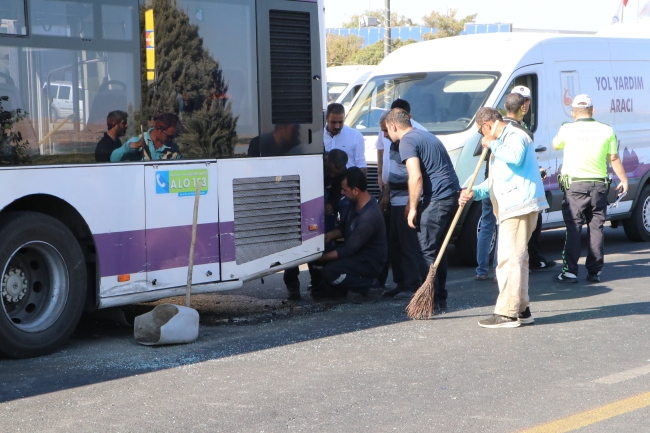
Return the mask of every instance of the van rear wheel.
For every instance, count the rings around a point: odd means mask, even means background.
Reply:
[[[0,295],[2,299],[0,306],[0,352],[10,357],[23,358],[45,355],[53,352],[65,344],[76,327],[84,307],[86,292],[86,268],[83,254],[78,243],[68,228],[56,219],[45,215],[29,212],[15,212],[0,217]]]
[[[650,242],[650,185],[646,185],[642,190],[638,200],[630,218],[623,220],[623,225],[626,236],[632,241],[643,242]]]

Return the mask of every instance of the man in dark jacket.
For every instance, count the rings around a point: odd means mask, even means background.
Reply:
[[[96,162],[110,162],[110,157],[113,151],[121,147],[122,145],[120,138],[125,135],[128,127],[128,114],[123,111],[117,110],[109,113],[107,117],[107,132],[105,132],[103,137],[96,146],[95,155]]]
[[[341,222],[338,228],[325,234],[325,242],[345,238],[343,244],[325,253],[317,263],[323,265],[322,274],[324,283],[312,289],[312,295],[316,298],[349,292],[354,292],[359,300],[377,300],[383,293],[383,289],[379,288],[377,279],[387,259],[387,245],[384,221],[379,205],[367,190],[367,180],[365,174],[358,167],[351,167],[345,173],[342,183],[342,193],[350,201],[350,210],[345,220]]]

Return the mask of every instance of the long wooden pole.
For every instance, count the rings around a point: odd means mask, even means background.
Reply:
[[[439,253],[433,266],[437,269],[437,268],[441,261],[447,246],[451,238],[452,234],[465,206],[465,204],[460,205],[453,220],[442,245]],[[487,153],[489,149],[484,147],[478,163],[471,177],[467,186],[467,190],[471,191],[481,167],[482,167]]]
[[[450,226],[434,263],[431,264],[428,274],[423,284],[417,291],[406,308],[407,315],[411,318],[416,319],[420,319],[431,318],[434,307],[434,282],[437,270],[450,240],[455,227],[463,211],[464,205],[460,205]],[[467,186],[467,190],[471,190],[473,186],[479,171],[482,166],[489,148],[484,148],[474,171]]]
[[[46,141],[56,132],[71,119],[75,116],[72,114],[67,117],[60,122],[56,127],[41,139],[38,143],[39,146],[43,144]]]
[[[190,307],[191,301],[190,302],[193,268],[194,254],[195,248],[197,225],[199,204],[202,181],[202,179],[197,179],[197,184],[195,196],[192,227],[190,248],[188,266],[188,271],[186,293],[186,307]]]

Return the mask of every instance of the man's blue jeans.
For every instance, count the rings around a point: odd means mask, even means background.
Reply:
[[[480,230],[478,234],[477,249],[477,258],[478,266],[476,269],[476,275],[484,276],[488,274],[492,239],[495,231],[496,223],[496,217],[493,212],[493,206],[489,198],[481,200],[482,212],[482,217],[480,225]]]
[[[420,276],[421,282],[425,280],[429,271],[430,266],[436,259],[440,250],[442,242],[450,226],[455,213],[458,207],[458,193],[454,192],[453,196],[431,201],[425,201],[420,203],[418,234],[418,238],[424,259],[420,266]],[[447,256],[444,254],[437,270],[434,282],[434,299],[437,301],[446,301],[448,296],[446,288],[447,270]]]

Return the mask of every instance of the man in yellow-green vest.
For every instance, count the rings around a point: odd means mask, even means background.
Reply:
[[[566,237],[563,255],[563,268],[561,273],[553,277],[554,281],[562,283],[576,283],[578,279],[578,262],[580,255],[580,241],[582,226],[587,222],[589,229],[589,244],[586,262],[588,282],[600,282],[600,277],[604,262],[604,246],[603,227],[606,219],[607,195],[609,187],[608,170],[608,161],[621,182],[616,187],[620,194],[626,193],[628,188],[628,180],[618,153],[617,138],[612,128],[593,119],[593,106],[590,96],[582,94],[575,97],[572,103],[572,112],[575,122],[563,124],[553,142],[554,149],[564,149],[563,165],[561,170],[560,183],[565,195],[561,206],[566,227]]]

